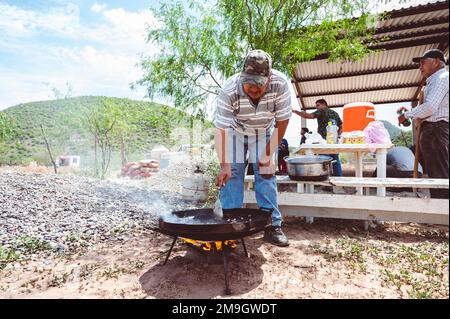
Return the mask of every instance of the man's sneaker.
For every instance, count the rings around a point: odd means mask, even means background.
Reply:
[[[270,227],[265,229],[264,238],[267,241],[273,244],[281,247],[285,247],[289,245],[289,242],[287,238],[283,232],[282,233],[281,227],[277,226],[272,226]]]

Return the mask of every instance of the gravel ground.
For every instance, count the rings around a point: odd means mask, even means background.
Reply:
[[[148,179],[137,180],[119,179],[102,181],[83,177],[50,174],[47,169],[38,174],[0,167],[0,298],[172,298],[177,300],[187,298],[412,298],[448,298],[448,226],[388,223],[363,231],[361,221],[342,220],[319,218],[311,225],[300,219],[286,219],[284,230],[291,243],[289,247],[280,248],[265,242],[261,232],[245,240],[250,256],[244,256],[241,245],[234,250],[230,259],[230,279],[233,296],[223,296],[223,264],[209,263],[207,258],[191,249],[179,239],[166,266],[162,265],[173,239],[150,230],[160,214],[174,210],[196,208],[202,205],[183,201],[181,197],[181,185],[186,176],[191,174],[195,165],[186,160]]]
[[[154,225],[159,215],[174,210],[186,209],[199,207],[200,204],[183,201],[180,193],[182,180],[187,176],[190,168],[189,163],[180,163],[169,170],[165,170],[153,177],[154,181],[140,180],[136,181],[126,180],[100,180],[84,177],[49,174],[21,173],[16,172],[0,173],[0,212],[2,217],[0,221],[0,244],[5,247],[11,246],[19,239],[27,236],[45,241],[52,248],[58,250],[65,250],[74,239],[83,239],[89,241],[103,241],[109,239],[113,236],[120,241],[127,234],[126,230],[137,227],[150,227]]]

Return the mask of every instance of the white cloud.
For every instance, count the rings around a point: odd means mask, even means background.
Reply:
[[[142,99],[145,94],[145,88],[140,88],[136,91],[130,91],[129,84],[141,78],[142,72],[137,66],[140,54],[150,55],[158,51],[158,47],[145,41],[147,27],[156,24],[156,20],[150,11],[129,12],[123,9],[113,9],[107,10],[105,5],[97,4],[90,9],[97,10],[101,19],[95,24],[86,25],[81,23],[79,8],[74,5],[68,5],[63,8],[51,9],[46,12],[28,10],[0,3],[0,83],[0,109],[28,101],[47,99],[51,96],[51,90],[42,83],[48,82],[51,87],[63,89],[67,81],[71,84],[75,95],[104,95]],[[1,52],[14,56],[19,65],[30,64],[30,68],[26,71],[9,63],[3,63]],[[62,39],[57,43],[42,41],[42,36],[50,36]]]
[[[0,4],[0,29],[7,34],[17,36],[30,36],[35,35],[39,31],[53,32],[61,34],[74,34],[78,26],[79,28],[79,7],[73,4],[69,4],[62,8],[53,8],[46,12],[42,12],[22,9],[17,7],[5,4]]]
[[[127,39],[131,42],[141,42],[146,39],[147,29],[148,27],[155,28],[160,25],[150,10],[144,10],[137,12],[129,12],[122,9],[111,9],[113,10],[108,10],[103,13],[114,33],[116,39],[124,40]]]
[[[107,6],[106,4],[101,4],[95,3],[90,7],[91,11],[97,13],[101,12],[105,10]]]
[[[111,46],[119,46],[125,50],[134,50],[145,49],[146,30],[148,26],[155,27],[159,24],[150,10],[143,10],[136,12],[127,11],[121,8],[101,11],[102,22],[94,26],[87,26],[80,24],[80,15],[78,6],[70,3],[63,8],[57,8],[51,9],[47,12],[42,12],[22,9],[14,6],[4,4],[0,4],[0,31],[4,32],[5,36],[24,37],[28,37],[37,36],[44,33],[50,35],[57,36],[63,39],[77,41],[83,40],[95,42],[100,45]]]

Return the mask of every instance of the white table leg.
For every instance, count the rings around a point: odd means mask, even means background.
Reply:
[[[314,193],[314,185],[308,184],[306,184],[305,187],[305,192],[308,193]],[[306,219],[306,223],[311,224],[314,222],[314,217],[310,216],[308,216],[304,219]],[[314,154],[313,150],[309,149],[306,149],[305,152],[306,155],[314,155]]]
[[[310,184],[306,184],[305,187],[306,194],[307,193],[313,194],[314,192],[314,185]],[[306,223],[311,224],[314,222],[314,217],[310,216],[307,216],[306,219]]]
[[[363,157],[361,152],[356,152],[355,174],[356,176],[357,177],[362,178],[363,176],[363,164],[362,157]],[[358,187],[356,188],[357,192],[356,194],[362,196],[363,194],[363,187]]]
[[[314,192],[314,185],[310,184],[309,184],[305,185],[306,194],[307,193],[313,194]]]
[[[387,150],[385,149],[378,149],[376,154],[377,160],[377,177],[380,178],[386,178],[386,170]],[[386,188],[384,187],[381,187],[377,188],[377,196],[386,196]]]
[[[365,220],[363,224],[363,228],[365,232],[366,231],[369,229],[369,221],[367,220]]]

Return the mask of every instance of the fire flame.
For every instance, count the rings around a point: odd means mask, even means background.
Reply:
[[[202,249],[202,250],[210,252],[211,251],[220,251],[222,250],[222,241],[203,241],[195,240],[187,238],[182,238],[185,242],[193,245],[197,247]],[[232,249],[236,248],[237,244],[237,240],[225,240],[226,241],[223,241],[224,245]]]

